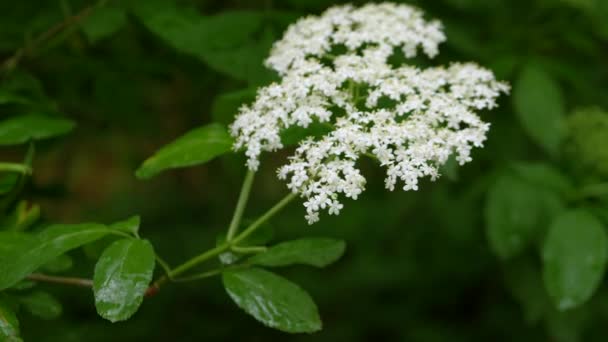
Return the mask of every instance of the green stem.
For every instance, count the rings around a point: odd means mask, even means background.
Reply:
[[[226,240],[231,241],[238,230],[243,214],[245,208],[249,197],[250,191],[253,183],[255,172],[248,170],[244,180],[238,200],[236,208],[227,233]]]
[[[234,252],[241,254],[255,254],[265,252],[268,248],[264,246],[243,246],[245,247],[237,246],[232,246],[231,250]]]
[[[241,233],[231,241],[232,245],[237,245],[249,236],[254,232],[264,223],[271,218],[280,211],[296,197],[296,194],[290,193],[279,202],[260,217]]]
[[[174,279],[172,280],[175,282],[186,282],[198,280],[208,278],[222,273],[223,269],[214,269],[209,271],[201,273],[191,276]]]
[[[15,172],[20,173],[25,175],[30,174],[31,174],[32,170],[29,166],[24,164],[14,163],[0,162],[0,171]]]
[[[267,221],[280,211],[296,197],[292,192],[261,216],[242,232],[234,237],[231,241],[227,241],[188,260],[182,264],[171,270],[165,275],[154,282],[153,287],[158,288],[169,280],[174,279],[179,275],[220,254],[232,248],[236,245],[241,242],[253,233]]]
[[[25,278],[32,281],[41,282],[45,282],[58,284],[79,286],[84,287],[93,287],[93,281],[89,279],[82,278],[68,277],[52,276],[40,273],[32,273]]]
[[[225,271],[230,270],[241,269],[249,266],[250,265],[240,264],[242,265],[237,265],[210,270],[202,273],[196,274],[191,276],[174,279],[175,282],[188,282],[207,278],[218,275]]]
[[[48,275],[40,273],[32,273],[25,278],[31,281],[57,284],[84,287],[90,288],[94,286],[94,282],[92,279],[71,277],[55,276]],[[145,296],[147,297],[155,295],[158,291],[158,288],[153,286],[146,289]]]
[[[110,0],[101,0],[96,3],[85,8],[78,13],[65,19],[51,27],[32,40],[32,42],[27,45],[20,48],[10,57],[0,64],[0,71],[5,71],[9,72],[15,69],[23,58],[27,55],[32,53],[41,46],[60,33],[73,26],[81,22],[93,12],[97,8],[103,7]]]
[[[171,268],[167,262],[156,253],[155,254],[155,258],[157,262],[161,267],[165,273],[165,275],[169,275]]]
[[[182,264],[171,270],[167,275],[162,277],[156,282],[155,281],[155,286],[158,287],[167,281],[167,280],[176,278],[177,276],[198,265],[222,253],[230,248],[230,246],[228,243],[224,243],[203,253],[188,260]]]

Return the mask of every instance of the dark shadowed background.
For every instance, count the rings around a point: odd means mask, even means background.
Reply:
[[[513,87],[511,95],[499,98],[500,109],[481,114],[492,126],[485,148],[474,150],[472,162],[460,168],[449,164],[437,182],[424,181],[418,192],[385,191],[383,169],[368,160],[362,167],[369,184],[358,201],[348,200],[340,216],[323,216],[318,224],[307,226],[301,201],[293,204],[273,220],[276,241],[302,236],[331,236],[348,241],[344,259],[322,270],[299,267],[283,268],[280,273],[302,285],[317,302],[325,328],[315,335],[289,335],[266,328],[239,310],[225,294],[218,278],[165,286],[157,296],[146,299],[138,313],[128,322],[112,324],[96,316],[91,290],[40,284],[63,304],[63,314],[47,321],[25,312],[19,314],[25,341],[271,341],[605,341],[608,337],[608,290],[603,284],[586,305],[560,313],[548,299],[542,287],[540,247],[547,221],[535,216],[528,220],[526,210],[537,205],[535,181],[516,188],[496,185],[501,178],[516,177],[518,168],[529,169],[539,165],[560,171],[579,189],[605,182],[608,174],[608,92],[608,1],[602,0],[437,0],[408,1],[444,23],[447,38],[436,59],[415,61],[425,66],[458,61],[474,61],[493,70],[499,79],[508,81]],[[0,61],[11,57],[19,48],[26,47],[18,64],[3,75],[2,86],[21,91],[40,105],[27,110],[58,112],[78,123],[72,134],[39,143],[32,176],[23,198],[41,205],[43,222],[114,222],[138,213],[142,218],[141,232],[173,266],[213,245],[229,223],[245,170],[242,155],[225,156],[199,167],[166,172],[150,180],[138,180],[133,172],[154,151],[192,128],[214,121],[229,123],[240,104],[251,100],[256,88],[278,77],[261,65],[273,42],[298,17],[318,13],[342,1],[311,0],[221,1],[109,1],[74,23],[72,18],[96,3],[86,0],[2,1],[0,5]],[[255,218],[288,192],[284,184],[275,177],[275,169],[284,162],[290,150],[264,156],[245,217]],[[501,239],[488,243],[488,223],[527,220],[539,231],[523,236],[523,242],[501,248]],[[606,223],[608,204],[605,193],[566,194],[565,208],[589,207]],[[75,266],[64,274],[91,278],[96,252],[93,247],[71,253]],[[61,21],[70,27],[39,44],[35,38]],[[25,148],[1,148],[2,160],[21,160]],[[491,196],[495,202],[518,202],[517,209],[492,210]],[[17,114],[20,106],[0,103],[0,116]],[[247,20],[236,20],[235,11],[248,11]]]

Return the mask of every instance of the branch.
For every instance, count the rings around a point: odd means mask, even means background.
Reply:
[[[103,6],[109,0],[101,0],[94,4],[86,7],[76,14],[65,18],[64,21],[58,23],[48,29],[32,40],[30,44],[22,47],[15,51],[15,52],[12,56],[8,58],[2,63],[1,68],[8,72],[14,69],[19,63],[23,57],[31,53],[42,44],[52,38],[72,25],[78,23],[90,15],[95,8]]]
[[[34,273],[27,276],[28,280],[39,282],[55,283],[56,284],[71,285],[83,287],[89,287],[89,288],[93,286],[93,280],[83,278],[67,277],[52,276],[40,273]]]
[[[37,282],[43,282],[50,283],[83,287],[89,288],[93,288],[93,280],[85,278],[67,277],[56,276],[52,276],[40,273],[33,273],[26,277],[26,279]],[[149,286],[145,293],[145,297],[151,297],[158,293],[158,287],[154,286]]]

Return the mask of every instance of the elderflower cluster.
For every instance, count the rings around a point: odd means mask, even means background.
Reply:
[[[422,69],[406,64],[395,66],[388,61],[399,49],[406,58],[414,57],[420,48],[429,58],[437,54],[439,44],[446,39],[438,21],[424,21],[422,11],[409,6],[384,3],[355,8],[351,6],[332,7],[320,16],[303,18],[291,26],[281,40],[275,44],[265,64],[282,75],[281,81],[259,89],[255,102],[242,107],[230,129],[235,139],[234,149],[244,149],[250,170],[258,169],[260,153],[282,148],[281,131],[292,126],[307,127],[314,122],[324,123],[333,130],[316,140],[310,137],[300,142],[289,162],[278,170],[278,178],[288,181],[287,188],[305,198],[306,217],[309,223],[318,222],[320,210],[327,210],[331,214],[338,214],[343,207],[340,196],[355,199],[364,191],[366,182],[356,164],[361,156],[371,156],[386,168],[385,186],[392,191],[400,180],[404,190],[417,190],[419,178],[427,176],[434,180],[440,175],[438,169],[453,153],[461,165],[470,161],[471,148],[482,146],[490,126],[479,118],[476,111],[495,108],[496,98],[510,89],[507,84],[496,81],[492,72],[470,63]]]

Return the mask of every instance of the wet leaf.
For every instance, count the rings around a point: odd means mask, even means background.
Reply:
[[[338,260],[343,254],[345,250],[345,241],[326,238],[305,238],[302,239],[284,242],[271,247],[266,252],[256,255],[249,259],[251,263],[270,267],[283,266],[295,264],[303,264],[318,267],[324,267]]]
[[[106,249],[96,264],[94,278],[94,286],[95,304],[99,315],[112,322],[123,321],[132,316],[138,309],[142,302],[146,291],[152,279],[155,263],[155,254],[152,246],[147,240],[131,239],[124,239],[115,242]]]
[[[175,168],[192,166],[204,163],[231,150],[233,141],[231,137],[223,126],[219,124],[211,124],[206,126],[200,127],[189,132],[163,147],[151,157],[147,159],[137,171],[136,176],[141,179],[145,179],[150,178],[165,170]]]
[[[68,251],[98,239],[113,232],[102,224],[86,223],[85,224],[63,225],[53,225],[37,234],[29,234],[13,232],[0,232],[0,290],[7,288],[15,284],[40,267]]]
[[[270,327],[289,333],[310,333],[321,330],[322,324],[316,306],[311,297],[305,291],[295,284],[273,273],[257,268],[223,272],[223,278],[224,286],[229,295],[238,306],[257,320]]]
[[[544,242],[542,250],[544,284],[555,306],[562,311],[576,307],[587,301],[593,294],[598,287],[604,275],[608,256],[608,238],[602,224],[590,213],[581,209],[568,211],[558,216],[552,224]]]
[[[8,342],[21,342],[22,340],[19,336],[19,322],[17,318],[9,304],[2,295],[0,298],[0,340]]]

